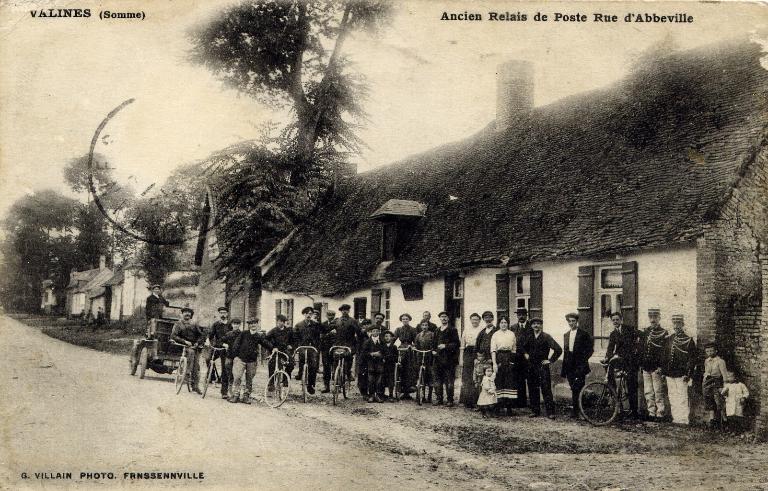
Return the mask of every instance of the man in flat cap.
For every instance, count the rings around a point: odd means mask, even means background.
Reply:
[[[326,311],[327,320],[321,324],[320,354],[323,367],[323,381],[324,387],[322,393],[330,393],[330,382],[332,374],[332,356],[329,352],[330,348],[336,344],[336,327],[337,323],[336,318],[336,312],[332,310]]]
[[[228,401],[234,403],[240,402],[251,405],[250,396],[252,389],[252,382],[257,370],[257,361],[261,346],[268,351],[272,350],[272,346],[260,328],[259,319],[249,319],[247,322],[248,328],[240,332],[230,348],[234,356],[232,369],[233,375],[233,382],[232,395]]]
[[[362,333],[358,322],[349,315],[351,308],[349,304],[342,304],[339,308],[340,316],[337,320],[334,328],[330,331],[336,338],[336,345],[350,347],[350,354],[346,356],[344,365],[346,372],[346,380],[352,381],[353,356],[356,352],[358,339],[364,339],[364,333]]]
[[[434,333],[436,349],[433,353],[436,353],[433,364],[433,381],[436,397],[434,404],[438,405],[443,403],[444,388],[445,389],[446,407],[454,407],[454,387],[456,367],[459,360],[460,339],[457,330],[449,324],[449,316],[447,312],[440,312],[438,316],[441,324]]]
[[[321,325],[314,320],[315,311],[313,307],[305,307],[301,312],[304,317],[304,319],[295,325],[294,332],[298,339],[296,347],[301,346],[313,346],[316,350],[320,348]],[[309,394],[314,394],[319,361],[318,358],[318,353],[312,350],[301,350],[299,357],[298,373],[296,379],[301,380],[304,364],[307,363],[307,390]]]
[[[297,341],[293,329],[287,325],[288,318],[282,314],[276,315],[276,326],[269,331],[266,336],[268,341],[272,346],[273,350],[278,350],[284,353],[288,356],[288,360],[282,360],[286,363],[283,367],[289,378],[294,368],[294,362],[293,349]],[[268,372],[270,377],[273,375],[278,357],[273,357],[268,364]]]
[[[162,295],[161,285],[157,284],[153,284],[150,288],[151,294],[146,298],[145,307],[146,318],[148,322],[152,319],[158,319],[162,317],[164,307],[169,307],[169,302]]]
[[[572,394],[572,404],[571,417],[579,418],[579,395],[585,384],[586,376],[590,371],[589,360],[593,353],[594,348],[592,336],[584,330],[578,327],[579,313],[568,313],[565,317],[570,329],[565,333],[563,348],[564,355],[561,370],[561,376],[567,378]]]
[[[614,329],[611,331],[605,357],[601,362],[607,364],[614,359],[617,367],[624,370],[626,374],[627,394],[631,411],[630,418],[638,420],[638,393],[639,343],[640,332],[633,326],[624,324],[621,312],[616,311],[611,313],[611,319]]]
[[[526,379],[526,375],[528,371],[528,362],[524,357],[521,341],[532,335],[532,330],[528,321],[528,311],[525,307],[520,307],[515,310],[518,321],[509,328],[514,333],[517,340],[517,351],[518,359],[521,364],[519,368],[520,372],[518,379],[518,383],[517,392],[518,396],[515,405],[518,407],[525,407],[527,403]]]
[[[674,424],[688,425],[690,413],[689,398],[689,389],[696,368],[697,352],[696,344],[692,338],[686,334],[684,326],[684,315],[674,313],[671,317],[674,333],[666,338],[662,369],[666,379],[672,419]]]
[[[415,380],[417,376],[415,359],[412,350],[403,352],[400,371],[402,399],[411,399],[410,393],[412,392],[415,386]],[[402,325],[396,328],[394,334],[395,338],[400,341],[400,349],[410,348],[413,344],[418,333],[417,329],[409,324],[412,320],[411,314],[406,313],[402,313],[399,319]]]
[[[210,345],[217,348],[222,348],[224,336],[233,329],[229,319],[229,311],[227,307],[222,306],[217,309],[219,317],[217,321],[212,324],[208,337]],[[215,362],[218,358],[222,360],[222,369],[220,374],[221,382],[221,394],[222,398],[227,398],[229,391],[229,380],[231,375],[225,361],[226,356],[224,351],[212,351],[212,355],[206,360],[207,367],[210,368],[210,364]]]
[[[640,341],[640,366],[642,371],[644,394],[649,420],[663,420],[667,415],[665,401],[667,389],[662,370],[662,364],[668,332],[660,325],[660,309],[656,308],[648,309],[649,326],[641,332]]]
[[[194,392],[200,393],[201,392],[198,386],[199,374],[199,352],[205,339],[205,333],[195,324],[191,321],[194,314],[193,309],[184,306],[181,310],[182,318],[174,324],[171,333],[171,339],[175,342],[184,345],[187,353],[188,365],[190,372],[190,382]]]

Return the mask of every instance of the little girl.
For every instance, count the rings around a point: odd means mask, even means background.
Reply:
[[[493,412],[497,400],[495,384],[495,374],[492,367],[487,367],[485,370],[485,374],[482,380],[477,404],[484,418],[488,417],[488,414]]]

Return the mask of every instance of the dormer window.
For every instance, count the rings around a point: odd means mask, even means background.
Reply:
[[[390,199],[369,217],[380,222],[382,231],[381,250],[381,261],[384,262],[396,260],[407,244],[419,219],[425,215],[426,205],[415,201]]]

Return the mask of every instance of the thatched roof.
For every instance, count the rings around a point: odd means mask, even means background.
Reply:
[[[633,72],[630,77],[608,88],[568,98],[520,116],[511,128],[498,133],[492,125],[471,137],[357,176],[352,186],[331,198],[296,235],[264,279],[265,288],[333,296],[366,287],[378,281],[422,278],[479,265],[523,264],[539,260],[598,256],[689,243],[702,233],[702,227],[717,215],[734,182],[763,145],[767,119],[768,72],[759,65],[760,51],[756,45],[741,42],[674,54]],[[381,258],[381,225],[368,217],[390,199],[417,201],[426,205],[426,214],[415,226],[410,243],[382,274],[375,274]]]

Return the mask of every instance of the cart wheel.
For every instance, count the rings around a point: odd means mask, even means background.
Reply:
[[[131,376],[135,375],[138,365],[138,359],[137,354],[135,349],[132,349],[131,352],[129,359],[129,372]]]
[[[306,361],[303,368],[303,370],[301,383],[302,387],[302,395],[303,401],[305,404],[308,400],[308,392],[307,388],[308,372],[308,364]]]
[[[337,405],[340,386],[343,387],[343,381],[342,377],[343,369],[343,361],[340,361],[337,365],[334,375],[333,382],[333,388],[332,395],[333,405]]]
[[[286,400],[290,389],[290,381],[286,372],[282,371],[277,371],[269,378],[266,388],[265,386],[264,399],[266,404],[271,407],[274,408],[280,407]],[[269,391],[270,387],[272,387],[273,391]]]
[[[148,351],[146,347],[141,350],[138,362],[139,379],[145,379],[145,373],[148,363]]]
[[[187,368],[187,360],[185,356],[182,356],[179,361],[179,365],[177,369],[175,379],[175,383],[176,393],[179,394],[183,385],[185,381]]]
[[[579,395],[579,408],[581,413],[587,421],[596,426],[601,426],[610,424],[618,415],[620,402],[613,387],[603,382],[593,382],[586,385],[581,391]]]

